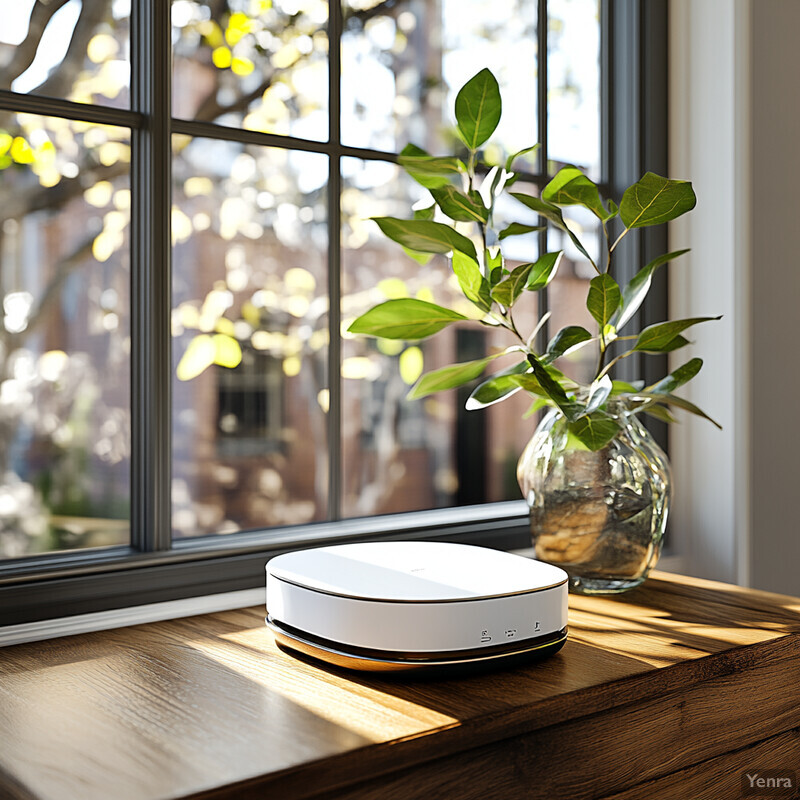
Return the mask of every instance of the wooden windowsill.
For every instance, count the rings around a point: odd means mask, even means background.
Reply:
[[[231,611],[10,647],[0,651],[0,797],[30,800],[148,800],[171,798],[353,798],[614,798],[618,800],[637,798],[740,797],[742,772],[749,768],[793,768],[800,760],[800,600],[659,573],[644,586],[619,598],[570,597],[570,640],[559,654],[540,664],[463,679],[408,681],[360,675],[301,661],[277,649],[263,623],[263,607]]]

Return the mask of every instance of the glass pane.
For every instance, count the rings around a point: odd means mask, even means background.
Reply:
[[[534,431],[530,421],[520,419],[530,402],[516,396],[485,411],[465,412],[464,403],[474,385],[416,400],[406,400],[407,391],[421,373],[459,361],[471,360],[512,344],[510,336],[488,330],[474,323],[451,327],[422,343],[344,336],[342,369],[343,417],[343,514],[349,517],[519,498],[513,468],[523,443]],[[367,217],[385,215],[408,217],[410,205],[428,192],[410,181],[394,164],[347,159],[343,160],[344,190],[342,196],[343,232],[342,327],[345,331],[354,317],[383,300],[405,296],[419,297],[446,305],[474,317],[477,311],[462,297],[446,257],[436,256],[423,268],[383,235]],[[531,331],[537,318],[536,296],[531,295],[518,302],[517,321]],[[535,242],[519,245],[514,258],[535,259]],[[497,370],[512,365],[512,359],[498,359]]]
[[[99,104],[123,108],[129,107],[130,66],[129,55],[130,0],[14,0],[3,4],[0,31],[0,89],[66,99],[77,102]]]
[[[129,131],[31,115],[2,113],[0,117],[0,295],[2,299],[2,324],[0,328],[0,559],[48,551],[128,543],[129,537],[130,418],[129,245]]]
[[[536,142],[536,3],[525,0],[400,0],[392,4],[377,4],[368,0],[350,0],[344,7],[345,20],[342,44],[342,133],[344,144],[396,152],[410,141],[435,153],[452,148],[453,106],[458,89],[483,66],[489,67],[499,80],[505,111],[493,141],[512,153]],[[500,154],[489,152],[486,156],[498,158]]]
[[[600,180],[600,39],[599,0],[549,0],[548,5],[548,137],[549,159],[556,162],[554,171],[564,164],[573,164],[588,172],[589,177],[596,181]]]
[[[178,117],[315,140],[325,140],[328,136],[327,2],[316,0],[174,0],[172,7],[174,60],[173,75],[173,114]]]
[[[327,365],[328,335],[326,193],[328,162],[325,156],[211,140],[174,137],[173,276],[173,358],[176,366],[173,387],[173,524],[175,537],[202,535],[307,522],[327,517]]]

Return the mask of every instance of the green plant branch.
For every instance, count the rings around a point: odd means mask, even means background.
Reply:
[[[599,371],[594,380],[598,380],[608,373],[619,361],[631,355],[637,351],[630,350],[615,357],[604,367]]]
[[[480,231],[482,246],[482,250],[485,260],[485,255],[487,251],[486,226],[484,223],[478,223]],[[489,273],[485,277],[490,278]]]
[[[603,220],[602,225],[603,232],[606,244],[607,256],[605,270],[606,273],[610,273],[612,257],[611,251],[610,240],[607,225],[607,221]]]
[[[469,156],[467,165],[468,185],[468,192],[471,192],[473,189],[475,173],[475,160],[476,152],[473,150],[469,150]]]
[[[598,362],[595,373],[595,380],[599,379],[603,370],[607,351],[607,347],[603,333],[601,331],[598,336],[599,346],[599,351]]]
[[[523,290],[543,290],[555,273],[560,253],[542,254],[535,264],[525,265],[499,292],[492,284],[491,264],[503,264],[503,239],[530,231],[531,226],[514,221],[498,234],[499,252],[492,258],[489,253],[488,240],[495,248],[493,213],[496,199],[507,188],[501,178],[476,210],[477,169],[481,169],[481,190],[490,188],[477,153],[496,129],[501,113],[501,101],[496,79],[486,70],[481,70],[458,92],[455,111],[460,136],[468,152],[466,167],[454,157],[416,156],[411,176],[424,186],[431,177],[435,183],[447,183],[453,177],[453,161],[459,164],[460,188],[470,194],[470,203],[461,202],[470,214],[457,211],[451,227],[429,222],[423,237],[419,221],[394,220],[389,237],[411,248],[438,254],[456,248],[467,257],[456,271],[463,294],[486,313],[474,322],[487,327],[503,328],[515,339],[510,349],[524,352],[536,378],[550,402],[558,406],[571,422],[586,419],[570,431],[591,450],[598,450],[619,432],[615,424],[609,424],[603,409],[607,393],[567,396],[565,386],[586,389],[584,384],[574,384],[550,364],[571,349],[597,342],[595,381],[604,380],[618,363],[650,342],[669,344],[668,329],[655,328],[640,345],[641,334],[618,336],[616,329],[629,320],[645,299],[654,269],[686,251],[665,254],[647,264],[621,288],[612,277],[614,252],[631,229],[664,224],[691,210],[697,201],[689,181],[671,180],[649,172],[626,189],[612,213],[602,200],[597,186],[576,167],[563,166],[537,197],[513,192],[509,194],[567,237],[592,266],[599,277],[592,280],[586,306],[600,328],[594,336],[579,325],[566,327],[551,340],[552,346],[538,347],[538,338],[550,314],[543,315],[528,338],[522,337],[511,308]],[[467,321],[465,315],[431,304],[416,302],[407,308],[386,302],[369,311],[351,325],[350,331],[401,338],[406,331],[418,339],[421,330],[435,333],[454,320]],[[601,246],[595,262],[563,216],[562,208],[579,205],[596,215],[602,224],[605,252]],[[696,358],[653,386],[683,384],[695,375],[703,362]],[[631,385],[620,385],[615,392],[632,398],[642,409],[659,405],[659,400],[639,400]],[[477,223],[480,236],[468,241],[455,229],[461,219]],[[508,394],[502,381],[491,386],[486,397],[499,391],[493,402]],[[632,349],[613,355],[611,346],[616,340],[629,343]],[[672,322],[681,329],[704,318]],[[449,377],[436,391],[458,386]],[[608,223],[619,215],[621,232],[614,238],[617,227]],[[507,280],[508,269],[502,267],[495,277]],[[478,268],[472,263],[482,245]],[[513,155],[507,163],[506,171],[510,171]],[[540,348],[545,354],[541,361],[537,353]]]
[[[503,326],[517,337],[517,338],[527,350],[528,344],[519,332],[513,319],[510,307],[503,316],[507,323]]]
[[[625,228],[614,242],[609,249],[609,258],[617,246],[625,235],[629,232],[630,228]]]

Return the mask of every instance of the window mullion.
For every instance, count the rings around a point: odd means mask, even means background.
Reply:
[[[341,287],[341,160],[339,155],[341,138],[341,79],[341,45],[342,15],[340,2],[332,2],[329,6],[328,38],[329,37],[329,141],[331,146],[327,196],[328,210],[328,279],[329,313],[328,384],[329,392],[328,433],[328,516],[331,521],[341,519],[341,485],[342,463],[341,432],[341,305],[340,301]]]
[[[171,346],[170,324],[171,302],[171,250],[170,227],[171,190],[171,41],[169,0],[144,0],[133,4],[131,19],[132,109],[143,115],[144,127],[132,131],[131,303],[132,434],[131,517],[131,545],[143,551],[163,551],[171,548],[170,501],[171,467]]]
[[[539,150],[539,173],[544,177],[545,185],[549,175],[548,164],[548,105],[547,101],[548,87],[548,19],[547,0],[538,0],[537,21],[537,119]],[[544,325],[538,333],[536,345],[538,352],[544,352],[550,334],[549,325]],[[547,313],[549,306],[548,291],[537,292],[538,300],[538,314],[540,319]],[[547,251],[547,228],[537,234],[540,255]]]

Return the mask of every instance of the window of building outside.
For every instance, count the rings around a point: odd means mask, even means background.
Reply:
[[[130,529],[140,497],[133,398],[143,390],[132,364],[143,334],[131,320],[148,314],[147,297],[131,291],[140,266],[132,233],[168,219],[171,233],[170,386],[168,407],[153,406],[148,413],[171,421],[171,473],[160,477],[171,507],[158,550],[209,553],[258,532],[266,544],[275,530],[290,543],[292,530],[342,520],[519,499],[514,465],[537,420],[523,418],[530,401],[520,394],[483,412],[466,412],[458,391],[409,402],[405,395],[421,372],[509,345],[502,335],[474,325],[455,326],[422,343],[352,337],[345,329],[356,316],[383,299],[410,296],[450,305],[464,302],[444,255],[422,266],[381,235],[370,216],[410,216],[413,204],[429,204],[428,194],[396,165],[396,155],[408,141],[438,154],[455,146],[453,107],[456,90],[480,68],[489,67],[499,79],[504,103],[502,120],[483,156],[492,163],[539,140],[543,147],[531,160],[517,160],[521,190],[535,194],[562,163],[576,164],[607,186],[601,146],[601,0],[350,0],[334,10],[323,0],[174,0],[171,5],[171,59],[172,135],[168,154],[172,203],[142,204],[145,148],[132,147],[133,139],[150,135],[134,82],[156,33],[130,34],[145,5],[157,27],[162,0],[131,4],[130,0],[18,0],[4,8],[0,39],[0,565],[8,577],[21,564],[35,578],[37,563],[55,569],[66,553],[74,570],[83,557],[134,559],[149,535]],[[549,307],[551,331],[569,323],[593,327],[584,303],[591,268],[559,233],[507,239],[511,265],[534,260],[545,250],[565,249],[565,257],[544,301],[533,294],[519,304],[519,325],[531,329]],[[599,242],[592,216],[569,213],[591,250]],[[497,214],[526,222],[526,208],[503,205]],[[586,369],[580,360],[564,360],[566,373]]]

